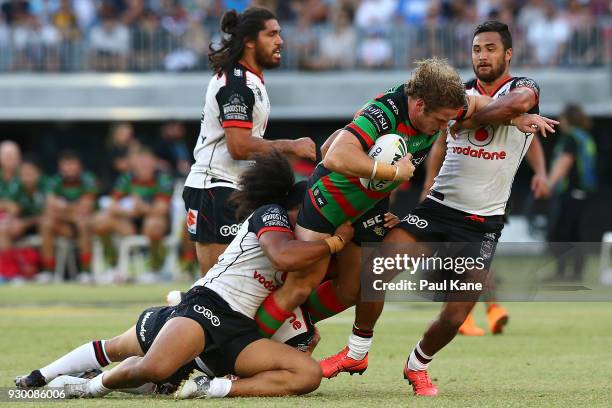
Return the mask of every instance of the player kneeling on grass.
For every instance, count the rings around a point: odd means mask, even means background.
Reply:
[[[234,194],[238,204],[237,216],[244,220],[236,237],[205,277],[196,282],[177,306],[149,309],[140,316],[138,323],[123,334],[107,342],[101,341],[85,344],[48,366],[16,379],[16,386],[23,388],[41,386],[60,373],[75,372],[106,365],[111,361],[123,361],[119,365],[89,381],[67,376],[57,378],[50,386],[64,386],[68,396],[83,397],[99,397],[116,390],[140,387],[148,383],[163,383],[195,360],[205,362],[220,360],[227,371],[240,377],[236,380],[203,377],[185,382],[177,392],[177,397],[279,396],[309,393],[319,387],[322,375],[317,361],[285,344],[262,338],[254,319],[258,307],[267,296],[281,284],[284,272],[302,269],[339,250],[352,239],[353,231],[349,224],[338,226],[334,236],[323,240],[304,242],[295,240],[292,229],[305,192],[305,183],[296,184],[288,161],[278,152],[256,157],[254,164],[243,173],[240,181],[241,189]]]

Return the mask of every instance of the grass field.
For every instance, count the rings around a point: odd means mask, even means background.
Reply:
[[[309,396],[278,399],[204,400],[176,402],[170,398],[134,397],[118,394],[99,400],[61,401],[50,406],[94,407],[209,406],[271,407],[278,406],[341,407],[368,406],[452,407],[489,407],[566,406],[577,407],[612,406],[610,375],[612,368],[612,303],[543,303],[507,303],[511,318],[507,333],[501,336],[476,338],[458,338],[439,354],[430,367],[430,372],[440,388],[441,396],[431,399],[412,397],[410,386],[401,377],[402,366],[408,354],[428,323],[437,313],[439,305],[422,303],[389,304],[376,331],[368,369],[364,375],[351,377],[345,374],[331,380],[324,380],[320,388]],[[161,303],[170,286],[137,286],[93,287],[68,285],[36,286],[27,285],[19,287],[0,286],[0,388],[11,387],[15,375],[29,372],[86,341],[116,335],[135,323],[137,316],[145,307]],[[316,359],[326,356],[344,347],[353,317],[351,310],[319,325],[322,340],[315,352]],[[0,403],[0,405],[32,407],[46,405],[41,403]],[[483,307],[479,304],[476,315],[477,322],[485,325]]]

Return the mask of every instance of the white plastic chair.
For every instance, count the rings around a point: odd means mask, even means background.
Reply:
[[[612,285],[612,267],[610,264],[611,255],[612,251],[612,231],[607,231],[609,232],[605,232],[602,238],[602,242],[600,258],[600,280],[603,285]]]

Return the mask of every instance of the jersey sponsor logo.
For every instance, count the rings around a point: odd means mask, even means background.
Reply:
[[[318,186],[313,189],[313,194],[315,201],[319,208],[321,208],[327,205],[327,201],[323,196]]]
[[[362,222],[363,227],[367,229],[368,228],[374,226],[378,224],[383,223],[383,217],[380,213],[374,217],[368,219]]]
[[[236,93],[231,95],[228,102],[222,106],[224,120],[237,120],[248,121],[249,119],[247,105],[243,96]]]
[[[468,141],[473,145],[481,147],[485,146],[491,143],[493,139],[494,134],[494,130],[492,126],[486,126],[477,129],[474,131],[469,131],[468,136]]]
[[[221,323],[219,318],[212,313],[212,311],[203,306],[198,305],[194,305],[193,310],[197,313],[202,314],[206,319],[210,320],[212,325],[216,327],[220,326]]]
[[[231,225],[224,225],[220,227],[220,234],[225,237],[229,236],[233,236],[237,235],[239,229],[239,225],[237,224],[233,224]]]
[[[277,226],[286,228],[290,228],[289,222],[285,214],[281,214],[279,208],[271,208],[264,213],[261,218],[263,223],[266,227]]]
[[[140,337],[142,342],[146,342],[146,338],[145,336],[146,330],[145,326],[147,321],[153,313],[153,311],[150,311],[146,313],[141,322],[139,333]]]
[[[294,330],[298,330],[302,327],[302,323],[300,322],[294,312],[292,314],[289,319],[289,322],[291,326]]]
[[[379,134],[390,130],[390,124],[385,114],[382,109],[375,105],[370,105],[364,109],[361,114],[365,117],[375,126],[377,131]]]
[[[234,76],[238,77],[242,77],[243,74],[241,69],[235,68],[234,67],[234,72],[233,70]]]
[[[486,151],[484,148],[474,149],[470,146],[465,147],[455,146],[452,149],[452,153],[461,154],[465,156],[487,160],[505,160],[507,154],[505,151],[491,152]]]
[[[387,98],[386,100],[387,104],[391,107],[394,113],[394,114],[399,115],[399,109],[395,103],[391,98]]]
[[[409,214],[403,218],[402,221],[407,223],[411,225],[415,225],[417,228],[422,229],[426,228],[428,226],[428,222],[425,220],[417,216],[412,214]]]
[[[186,221],[187,229],[189,233],[195,235],[197,232],[197,224],[198,210],[190,209],[189,208]]]
[[[274,291],[278,289],[280,286],[276,284],[273,280],[266,280],[265,276],[261,274],[257,271],[255,270],[253,275],[253,279],[257,281],[260,284],[266,289],[270,291]]]

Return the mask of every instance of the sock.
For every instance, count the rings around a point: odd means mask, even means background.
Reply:
[[[339,300],[334,286],[331,280],[328,280],[320,285],[316,290],[311,293],[306,303],[307,310],[311,317],[312,324],[333,316],[349,308]]]
[[[53,257],[43,257],[42,260],[43,269],[47,271],[54,271],[55,269],[55,257],[51,256]]]
[[[113,390],[106,388],[103,384],[103,377],[105,373],[104,372],[87,382],[86,386],[88,394],[93,397],[97,397],[104,396],[110,393]]]
[[[352,333],[349,337],[348,344],[349,351],[347,356],[355,360],[362,360],[366,355],[371,347],[373,334],[373,330],[360,330],[354,323]]]
[[[210,381],[209,389],[206,392],[207,396],[215,398],[219,398],[227,396],[231,390],[232,382],[231,380],[224,378],[215,378]]]
[[[99,340],[89,343],[83,344],[67,354],[61,357],[45,367],[39,370],[48,382],[63,374],[70,374],[85,371],[91,369],[99,369],[108,365],[110,361],[104,350],[105,340]]]
[[[273,336],[275,332],[279,329],[286,319],[293,316],[293,313],[284,310],[278,306],[274,298],[274,293],[271,293],[264,301],[256,313],[255,320],[259,327],[259,330],[262,335],[269,338]]]
[[[422,371],[427,369],[430,362],[432,361],[433,357],[428,355],[423,352],[420,346],[420,341],[413,350],[409,357],[407,365],[409,370],[418,371]]]
[[[80,266],[83,271],[89,271],[91,268],[92,253],[90,252],[84,252],[79,254],[79,260]]]

